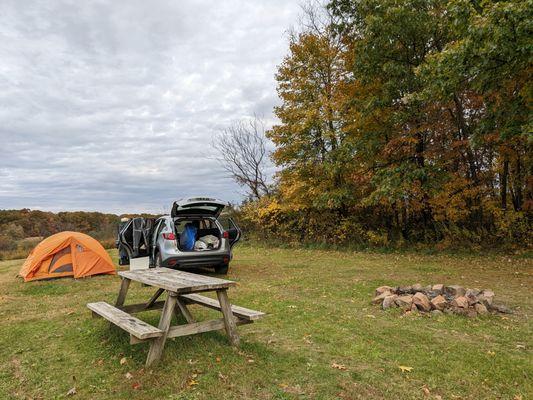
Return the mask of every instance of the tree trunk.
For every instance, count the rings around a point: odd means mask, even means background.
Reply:
[[[503,170],[501,174],[500,175],[500,190],[501,206],[502,210],[507,210],[507,186],[508,180],[509,166],[509,162],[507,158],[504,161],[503,166]]]
[[[517,183],[513,186],[515,186],[516,198],[514,205],[515,212],[516,211],[520,211],[522,208],[523,201],[522,180],[522,172],[520,155],[518,154],[517,153],[516,164],[516,172],[515,170],[516,175],[515,182]]]

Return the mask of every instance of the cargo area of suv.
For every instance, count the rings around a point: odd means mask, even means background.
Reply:
[[[195,217],[191,217],[189,218],[176,218],[174,221],[174,230],[177,240],[178,248],[182,251],[208,251],[217,250],[220,246],[222,235],[222,233],[215,221],[209,218]],[[189,241],[189,237],[193,237],[195,242]]]

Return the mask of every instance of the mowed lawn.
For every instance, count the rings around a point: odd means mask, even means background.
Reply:
[[[230,299],[239,305],[267,312],[268,316],[255,324],[240,326],[241,349],[229,347],[224,331],[168,340],[161,364],[151,370],[144,367],[148,344],[130,345],[126,333],[109,327],[105,321],[91,318],[85,303],[102,300],[113,303],[119,288],[119,278],[115,276],[22,283],[16,275],[23,260],[0,262],[0,398],[13,399],[271,399],[523,399],[533,397],[532,316],[533,261],[524,257],[387,254],[238,246],[229,277],[239,283],[230,293]],[[370,303],[375,288],[381,285],[406,285],[418,282],[422,284],[441,283],[493,289],[498,300],[513,308],[516,314],[469,319],[450,315],[430,317],[413,314],[403,315],[399,310],[383,311]],[[145,300],[152,294],[152,290],[133,283],[126,302]],[[139,315],[148,322],[157,325],[158,313],[152,311]],[[192,306],[193,313],[199,319],[215,312]],[[66,396],[70,388],[76,388],[76,395]]]

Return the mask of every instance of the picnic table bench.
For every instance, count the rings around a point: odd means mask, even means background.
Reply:
[[[266,315],[262,312],[230,304],[227,293],[228,289],[236,284],[232,281],[165,268],[152,268],[150,269],[118,272],[122,281],[117,299],[114,306],[102,301],[86,304],[96,318],[101,316],[130,334],[130,345],[150,341],[150,347],[146,362],[147,367],[156,364],[161,358],[166,339],[216,330],[225,329],[231,344],[238,347],[240,340],[236,329],[236,325],[249,324]],[[146,303],[123,305],[132,280],[158,289]],[[197,322],[187,307],[192,303],[222,312],[223,318]],[[142,311],[163,309],[157,328],[131,315]],[[171,325],[172,315],[182,315],[187,323],[182,325]],[[215,291],[218,299],[211,298],[197,293]],[[157,300],[167,291],[166,300]]]

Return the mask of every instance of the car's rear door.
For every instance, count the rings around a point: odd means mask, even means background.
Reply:
[[[154,230],[153,228],[152,233],[150,255],[151,257],[153,262],[155,263],[155,256],[157,245],[158,238],[161,231],[165,223],[163,218],[159,219],[155,222]]]
[[[239,241],[242,235],[242,233],[240,229],[234,220],[230,217],[226,215],[221,215],[218,219],[219,224],[221,225],[224,231],[224,236],[228,239],[230,247],[231,247]]]
[[[242,235],[242,233],[240,229],[233,219],[232,218],[228,218],[228,223],[229,227],[227,231],[228,231],[228,236],[229,242],[231,247],[239,241]]]

